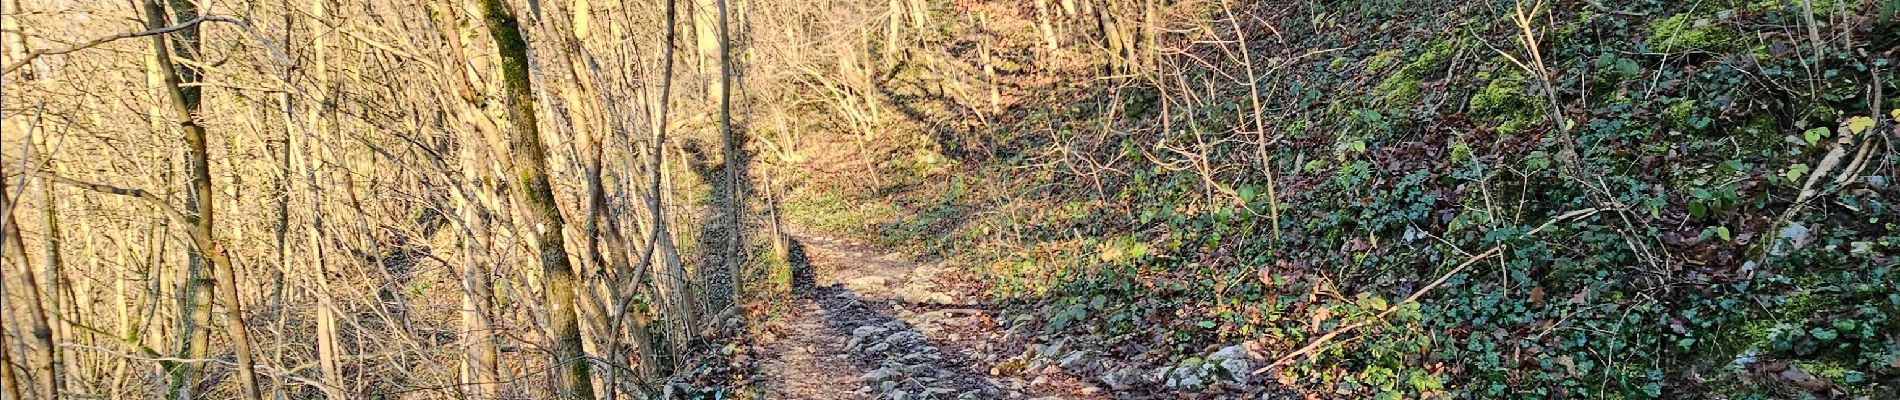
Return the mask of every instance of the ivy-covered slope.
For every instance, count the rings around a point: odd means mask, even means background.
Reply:
[[[979,270],[997,299],[1021,306],[1019,322],[1042,334],[1076,338],[1115,358],[1157,367],[1190,362],[1213,346],[1244,344],[1273,359],[1343,326],[1362,325],[1267,373],[1202,389],[1217,396],[1269,390],[1345,398],[1896,398],[1900,389],[1900,213],[1895,209],[1900,81],[1896,77],[1900,5],[1882,0],[1778,0],[1482,2],[1383,0],[1235,6],[1232,19],[1218,2],[1177,3],[1165,13],[1167,55],[1154,65],[1102,79],[1099,66],[1064,69],[1027,50],[1001,52],[1024,87],[1005,112],[979,125],[953,107],[919,111],[916,138],[875,143],[882,187],[808,177],[786,200],[788,217],[805,228],[868,234]],[[891,102],[931,89],[913,68],[894,75]],[[1032,28],[995,31],[1019,50],[1041,45]],[[1250,47],[1244,64],[1234,43],[1243,32]]]

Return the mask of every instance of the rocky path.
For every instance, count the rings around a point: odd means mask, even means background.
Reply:
[[[888,253],[851,241],[815,236],[800,236],[792,249],[795,267],[794,282],[798,294],[786,316],[767,325],[771,334],[759,341],[766,394],[774,399],[1085,399],[1100,398],[1097,390],[1074,380],[1041,380],[1030,382],[996,369],[1024,352],[1023,340],[1000,330],[989,307],[969,300],[977,298],[977,289],[933,263],[918,263],[900,254]]]

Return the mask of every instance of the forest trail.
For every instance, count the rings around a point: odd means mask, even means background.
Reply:
[[[767,323],[768,333],[759,339],[767,397],[783,399],[985,399],[1006,398],[1099,399],[1098,389],[1089,388],[1072,379],[1039,379],[1033,382],[992,375],[994,366],[1022,352],[1021,339],[997,326],[991,306],[970,302],[979,292],[968,282],[933,263],[915,261],[899,253],[884,252],[858,242],[819,236],[795,236],[790,249],[796,298],[783,319]]]

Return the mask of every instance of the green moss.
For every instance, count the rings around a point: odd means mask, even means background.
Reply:
[[[1381,103],[1388,106],[1400,106],[1409,105],[1418,101],[1422,96],[1422,81],[1404,76],[1393,76],[1382,82],[1374,89]]]
[[[1697,50],[1719,52],[1727,52],[1745,48],[1730,28],[1711,19],[1692,16],[1686,13],[1650,23],[1652,34],[1647,43],[1652,51],[1670,53],[1691,50]]]
[[[1408,106],[1420,100],[1424,81],[1437,77],[1451,60],[1460,46],[1460,42],[1449,40],[1436,41],[1416,58],[1398,71],[1388,76],[1375,87],[1374,92],[1380,103],[1388,107]],[[1394,50],[1381,53],[1368,60],[1367,72],[1379,70],[1392,61]]]
[[[1402,51],[1398,49],[1393,49],[1380,52],[1366,59],[1366,64],[1365,71],[1370,72],[1381,70],[1388,66],[1402,54]]]
[[[1777,12],[1798,13],[1803,12],[1803,0],[1761,0],[1749,4],[1742,8],[1754,13]],[[1814,13],[1818,16],[1830,14],[1845,5],[1842,1],[1830,0],[1812,0],[1810,4]]]
[[[1678,125],[1686,124],[1690,118],[1694,116],[1694,111],[1697,104],[1696,100],[1684,100],[1671,106],[1664,111],[1665,116],[1668,118],[1670,123]]]
[[[1541,122],[1544,104],[1527,92],[1525,79],[1517,74],[1507,74],[1492,80],[1470,98],[1468,109],[1471,116],[1476,120],[1495,123],[1499,132],[1508,134],[1517,132]]]

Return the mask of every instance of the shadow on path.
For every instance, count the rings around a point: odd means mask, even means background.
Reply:
[[[889,398],[901,391],[908,399],[984,399],[1001,397],[1004,393],[976,369],[974,362],[958,351],[946,351],[911,324],[894,316],[892,302],[866,299],[871,293],[859,293],[839,283],[818,286],[820,273],[828,273],[834,277],[855,277],[869,272],[857,269],[855,265],[813,265],[806,244],[788,238],[788,258],[791,262],[793,287],[798,296],[786,345],[774,361],[774,378],[781,381],[773,391],[777,397],[823,399],[856,398]],[[813,330],[816,324],[829,329]]]

